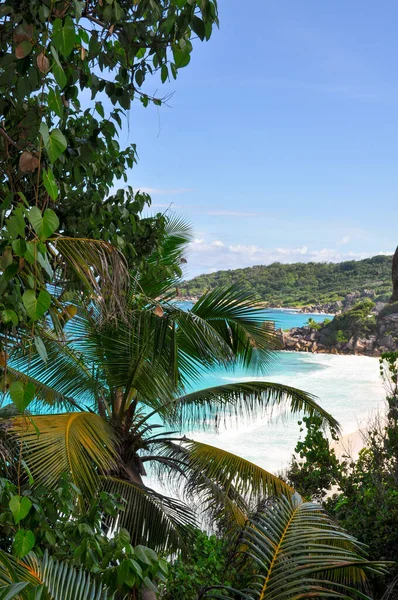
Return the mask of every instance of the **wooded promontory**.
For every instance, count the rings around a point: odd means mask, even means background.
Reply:
[[[374,302],[386,302],[390,299],[392,291],[391,272],[391,264],[392,256],[378,255],[371,258],[358,261],[351,260],[338,263],[299,263],[287,264],[275,263],[266,266],[262,265],[201,275],[185,282],[181,289],[181,294],[186,297],[199,297],[206,291],[220,286],[243,282],[255,290],[263,301],[271,307],[310,307],[314,312],[318,309],[328,312],[338,312],[344,308],[344,302],[347,295],[355,293],[361,296],[370,296]]]

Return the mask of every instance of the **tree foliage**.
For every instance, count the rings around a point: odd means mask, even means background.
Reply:
[[[303,419],[307,429],[305,437],[296,447],[298,454],[293,460],[288,473],[288,480],[297,490],[308,498],[323,498],[324,505],[336,521],[369,547],[369,557],[374,560],[383,559],[395,562],[390,575],[383,581],[377,580],[374,584],[375,597],[382,597],[387,584],[397,575],[398,520],[398,422],[397,399],[397,353],[387,353],[380,358],[381,373],[384,378],[387,395],[387,414],[376,419],[368,424],[364,440],[364,446],[356,460],[350,459],[348,447],[346,457],[339,460],[322,430],[320,422],[315,418]]]
[[[204,594],[204,598],[243,598],[247,600],[290,600],[294,598],[356,598],[364,600],[371,600],[366,594],[366,581],[368,573],[384,574],[387,566],[381,561],[369,562],[364,556],[363,549],[356,539],[332,522],[322,507],[315,503],[305,502],[296,494],[290,497],[281,496],[270,500],[247,523],[238,542],[236,552],[236,563],[241,572],[239,589],[230,589],[228,593],[215,594],[213,588]]]
[[[68,482],[67,478],[61,477],[55,487],[32,486],[27,483],[18,488],[11,480],[0,478],[0,506],[1,512],[0,535],[0,584],[15,583],[26,582],[26,593],[43,582],[52,600],[82,600],[87,597],[99,598],[126,598],[135,598],[142,585],[155,589],[155,583],[165,581],[167,563],[152,550],[143,546],[132,547],[129,533],[124,529],[112,532],[110,526],[116,516],[122,514],[126,507],[121,497],[103,492],[93,499],[82,513],[75,497],[81,497],[79,490]],[[85,584],[82,580],[82,568],[85,573]],[[63,582],[62,586],[56,585],[59,580]],[[80,572],[80,587],[77,579]],[[18,566],[16,559],[22,561]],[[32,540],[28,546],[26,540]]]
[[[343,300],[346,295],[355,291],[371,290],[375,292],[375,300],[388,301],[391,290],[391,257],[385,256],[376,256],[359,261],[347,261],[335,264],[331,263],[302,263],[286,264],[276,263],[266,266],[260,265],[248,268],[217,272],[196,277],[190,281],[185,282],[181,289],[183,294],[190,294],[194,296],[199,296],[207,290],[234,283],[246,284],[257,293],[262,300],[274,306],[295,306],[331,303]]]
[[[30,326],[47,314],[50,307],[63,313],[59,298],[67,282],[81,288],[82,283],[94,285],[108,273],[113,278],[119,271],[116,261],[105,258],[116,257],[114,247],[121,251],[130,267],[146,264],[144,260],[157,246],[164,233],[166,220],[162,215],[144,219],[139,216],[150,200],[148,195],[134,192],[131,186],[114,191],[115,179],[127,183],[127,171],[136,161],[135,144],[122,148],[117,140],[120,130],[134,99],[141,100],[142,105],[161,104],[162,99],[151,96],[147,91],[159,78],[162,82],[177,76],[178,70],[189,63],[194,38],[208,40],[217,21],[217,6],[212,0],[130,0],[98,2],[34,0],[6,1],[0,2],[0,200],[1,220],[0,305],[3,330],[26,324]],[[69,246],[60,247],[59,235],[69,242]],[[94,255],[95,266],[94,273],[88,270]],[[98,241],[90,244],[87,252],[87,239]],[[118,279],[127,278],[124,272]]]

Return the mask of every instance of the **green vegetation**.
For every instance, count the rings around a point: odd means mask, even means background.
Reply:
[[[0,590],[2,583],[26,581],[24,592],[28,593],[44,584],[46,591],[54,592],[64,561],[68,562],[69,596],[63,588],[53,598],[63,600],[80,597],[73,584],[73,577],[83,567],[87,582],[91,581],[92,590],[103,590],[103,598],[110,598],[113,593],[123,599],[132,589],[146,585],[155,588],[154,582],[164,582],[168,564],[151,549],[140,546],[132,547],[129,533],[124,529],[120,529],[111,537],[109,525],[117,514],[123,512],[125,505],[122,498],[103,492],[91,502],[86,511],[81,511],[76,501],[76,491],[66,478],[59,480],[55,488],[33,487],[27,483],[18,488],[8,479],[1,478],[0,484],[1,540],[0,563]],[[12,555],[23,560],[18,566]]]
[[[274,263],[268,266],[256,266],[248,268],[226,271],[220,271],[207,275],[201,275],[186,283],[180,288],[183,295],[199,296],[206,291],[221,285],[229,285],[233,283],[246,284],[258,294],[262,301],[266,302],[273,306],[297,306],[332,303],[338,301],[343,300],[346,295],[354,291],[371,290],[375,292],[375,300],[387,301],[391,295],[392,288],[391,279],[391,256],[376,256],[359,261],[348,261],[337,264],[329,263],[300,263],[288,264]]]
[[[376,333],[377,328],[376,317],[372,312],[375,306],[374,302],[367,298],[365,298],[340,315],[336,316],[333,320],[324,321],[323,323],[315,323],[316,327],[310,326],[320,331],[320,342],[326,346],[333,346],[340,343],[347,343],[352,337],[356,338],[361,337],[365,338]]]
[[[190,554],[186,557],[178,557],[169,567],[167,581],[165,588],[161,596],[162,600],[196,600],[206,588],[213,585],[222,587],[218,594],[225,593],[225,587],[229,587],[238,575],[237,571],[230,569],[226,577],[226,559],[230,552],[230,540],[225,537],[221,538],[214,535],[208,535],[204,532],[197,530],[192,538],[192,548]]]
[[[299,441],[288,474],[288,480],[305,498],[321,500],[329,513],[340,525],[356,535],[361,542],[367,545],[370,559],[375,560],[381,559],[394,561],[387,578],[373,582],[376,597],[382,597],[387,585],[398,575],[397,553],[398,538],[398,352],[385,353],[380,360],[381,373],[385,381],[387,410],[385,415],[380,415],[367,425],[365,437],[365,446],[355,461],[350,458],[348,449],[347,456],[338,460],[317,416],[303,419],[306,429],[305,439]],[[338,486],[338,492],[331,493],[334,486]],[[339,439],[334,431],[333,440]]]
[[[15,2],[6,0],[0,3],[0,181],[1,238],[0,243],[0,331],[5,335],[18,325],[29,327],[33,336],[37,322],[48,314],[56,325],[58,319],[68,315],[58,299],[69,290],[80,289],[88,294],[120,291],[128,268],[144,267],[147,258],[157,246],[164,233],[166,220],[161,213],[152,218],[142,218],[142,212],[150,202],[150,197],[126,185],[128,171],[136,161],[136,144],[121,148],[117,138],[133,102],[143,106],[162,104],[162,96],[152,97],[146,90],[177,76],[180,69],[188,65],[193,47],[191,39],[208,40],[218,23],[217,6],[212,0],[141,0],[69,2],[44,0]]]
[[[151,199],[130,187],[114,190],[115,182],[127,182],[127,172],[137,160],[135,144],[122,149],[116,140],[133,102],[159,106],[163,98],[147,95],[146,86],[159,78],[163,84],[189,64],[194,38],[208,41],[218,22],[216,2],[211,0],[0,1],[0,400],[0,599],[8,600],[152,600],[161,594],[164,599],[194,600],[198,596],[256,599],[328,597],[368,599],[368,576],[385,575],[385,556],[397,542],[388,519],[397,515],[391,453],[396,451],[396,436],[383,437],[384,455],[364,456],[360,471],[346,475],[354,495],[329,506],[350,532],[337,527],[320,507],[299,497],[288,482],[234,454],[184,436],[181,431],[218,426],[223,419],[256,418],[274,406],[294,414],[304,413],[314,438],[322,426],[336,433],[339,425],[307,392],[257,378],[190,392],[189,384],[200,379],[204,370],[257,367],[263,375],[275,345],[275,332],[264,320],[258,293],[269,302],[285,304],[309,303],[342,298],[349,290],[375,289],[377,299],[389,295],[389,258],[381,257],[338,265],[274,265],[243,270],[236,276],[215,273],[207,290],[187,313],[177,304],[184,252],[192,232],[183,221],[170,215],[141,216]],[[380,545],[374,534],[359,532],[372,545],[373,563],[366,561],[364,548],[351,536],[362,517],[355,504],[365,511],[368,496],[371,511],[382,505]],[[372,327],[371,303],[366,299],[329,327],[338,340],[351,327]],[[295,465],[295,485],[309,494],[315,488],[325,490],[329,480],[340,478],[340,466],[331,460],[319,483],[313,468],[302,487],[300,465]],[[206,519],[219,535],[209,537],[197,528]],[[389,431],[396,416],[395,400],[390,402]],[[149,485],[149,480],[166,484],[163,494]],[[390,361],[391,381],[397,382],[394,356]],[[368,495],[356,498],[364,477]],[[318,460],[302,445],[300,457]],[[377,491],[372,488],[376,467],[380,470]],[[320,442],[324,458],[328,449]]]
[[[387,571],[382,561],[368,562],[363,555],[363,550],[356,540],[332,521],[325,511],[318,504],[304,501],[297,493],[288,497],[280,496],[269,500],[247,523],[238,542],[236,558],[241,570],[238,589],[226,594],[215,595],[215,589],[210,589],[204,598],[214,598],[219,597],[226,600],[241,598],[247,600],[291,600],[295,598],[345,598],[366,600],[370,597],[359,588],[364,587],[357,583],[368,574],[381,575]]]

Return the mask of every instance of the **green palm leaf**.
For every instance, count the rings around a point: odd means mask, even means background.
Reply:
[[[296,494],[290,497],[280,496],[269,501],[266,507],[248,522],[242,533],[238,554],[240,567],[243,565],[242,580],[246,577],[246,583],[239,592],[235,589],[232,596],[220,595],[214,596],[210,589],[204,597],[231,598],[241,597],[252,600],[292,600],[308,598],[340,598],[349,599],[358,598],[369,600],[368,596],[361,590],[366,582],[366,573],[382,574],[386,572],[386,563],[367,561],[363,554],[363,548],[354,538],[332,522],[322,507],[316,503],[305,502]]]
[[[137,284],[132,288],[136,291],[143,294],[148,298],[155,298],[162,296],[169,295],[173,297],[177,296],[176,287],[180,281],[182,274],[181,264],[183,264],[187,244],[192,238],[192,232],[191,225],[182,218],[176,215],[169,215],[167,219],[165,230],[166,235],[162,239],[159,247],[148,257],[146,268],[143,274],[132,274]]]
[[[119,514],[117,525],[129,531],[133,545],[141,544],[146,545],[158,551],[185,548],[190,527],[196,526],[196,520],[190,508],[180,501],[163,495],[143,485],[113,477],[104,477],[101,482],[107,492],[121,496],[125,502],[125,510]]]
[[[104,419],[93,413],[77,412],[46,416],[37,416],[30,418],[19,418],[12,420],[13,431],[22,442],[23,457],[27,464],[36,484],[43,484],[49,487],[56,485],[62,474],[69,473],[74,483],[84,494],[91,495],[97,491],[99,482],[98,477],[116,466],[116,447],[112,429]]]
[[[46,551],[41,561],[32,554],[20,561],[0,550],[0,582],[19,595],[0,596],[4,600],[17,597],[21,600],[30,600],[34,599],[41,600],[111,600],[111,595],[87,573],[82,570],[78,570],[65,563],[55,561]]]
[[[47,361],[45,365],[33,341],[18,347],[11,353],[5,376],[9,383],[20,378],[23,382],[32,381],[36,389],[36,406],[40,408],[40,404],[46,404],[46,410],[50,407],[61,409],[72,409],[81,404],[91,406],[100,387],[98,381],[93,375],[93,371],[87,363],[82,352],[76,349],[64,338],[59,339],[45,327],[40,330],[40,335],[47,352]]]
[[[60,254],[67,267],[74,275],[84,289],[94,291],[98,300],[101,298],[105,316],[113,313],[124,306],[124,301],[129,279],[127,264],[121,252],[111,244],[102,240],[97,240],[82,238],[73,238],[60,236],[50,240],[55,255]]]
[[[231,528],[242,527],[246,521],[247,516],[260,501],[275,494],[292,494],[294,490],[281,479],[251,462],[225,450],[204,443],[188,440],[184,437],[179,444],[162,440],[153,442],[154,447],[159,446],[153,456],[149,456],[148,460],[157,465],[156,470],[162,479],[174,483],[174,487],[190,501],[200,505],[200,512],[209,519],[220,518]]]
[[[268,363],[270,358],[270,351],[274,350],[279,346],[275,337],[274,323],[267,320],[264,314],[264,308],[254,292],[239,284],[235,284],[228,287],[221,286],[204,294],[192,308],[191,312],[199,318],[204,320],[214,328],[230,347],[239,363],[248,367],[255,359],[258,366],[263,369]]]
[[[15,598],[21,598],[20,593],[25,588],[29,585],[28,582],[21,582],[17,583],[13,583],[6,585],[0,585],[0,600],[11,600]]]
[[[170,423],[179,423],[186,428],[200,425],[204,427],[217,427],[223,419],[228,417],[245,418],[256,418],[262,415],[266,415],[272,409],[277,407],[293,415],[302,412],[321,417],[324,424],[339,430],[339,424],[333,417],[316,402],[315,396],[298,389],[281,384],[261,381],[233,383],[217,386],[190,393],[176,399],[173,405],[173,412],[170,418]]]

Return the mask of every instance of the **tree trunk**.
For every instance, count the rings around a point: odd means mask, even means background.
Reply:
[[[397,248],[394,255],[392,265],[392,275],[393,293],[390,299],[390,302],[394,302],[398,301],[398,246]]]
[[[141,600],[157,600],[157,596],[153,591],[148,589],[148,588],[143,587],[141,590]]]

